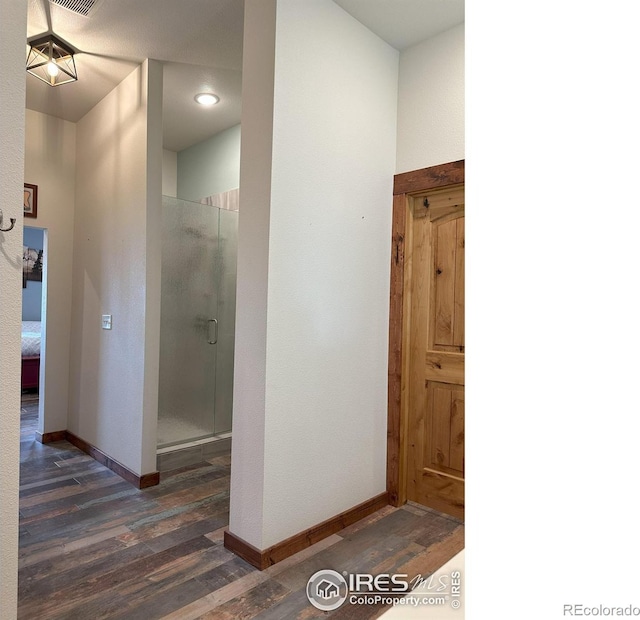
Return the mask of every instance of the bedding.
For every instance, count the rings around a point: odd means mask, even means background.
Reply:
[[[22,321],[22,357],[40,356],[41,331],[41,321]]]

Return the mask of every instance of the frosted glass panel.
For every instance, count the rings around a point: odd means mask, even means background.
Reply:
[[[212,436],[215,432],[214,417],[216,398],[216,344],[208,344],[215,339],[215,324],[211,321],[217,318],[219,269],[217,258],[219,250],[218,230],[219,210],[213,207],[163,196],[162,215],[162,265],[158,443],[159,447]]]
[[[233,383],[236,285],[238,212],[219,209],[219,253],[216,274],[216,278],[218,285],[218,312],[219,330],[217,348],[215,410],[215,434],[231,432]]]

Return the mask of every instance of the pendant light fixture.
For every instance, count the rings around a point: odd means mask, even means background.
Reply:
[[[48,34],[29,42],[30,48],[27,60],[27,72],[33,75],[51,86],[56,86],[78,80],[74,57],[74,51],[71,46],[52,34]]]

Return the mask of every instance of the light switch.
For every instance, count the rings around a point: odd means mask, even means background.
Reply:
[[[104,315],[102,315],[102,329],[107,330],[111,330],[112,328],[112,315],[108,314]]]

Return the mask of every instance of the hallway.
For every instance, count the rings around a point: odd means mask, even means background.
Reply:
[[[464,526],[453,518],[409,505],[399,509],[388,507],[274,566],[260,572],[224,548],[221,540],[228,521],[230,458],[225,456],[163,474],[159,486],[138,490],[64,440],[44,446],[33,439],[37,421],[37,399],[22,399],[21,433],[19,618],[31,620],[65,618],[188,619],[203,618],[229,619],[242,618],[312,618],[330,615],[337,618],[377,618],[387,607],[345,605],[328,614],[311,607],[304,590],[309,576],[323,568],[354,572],[402,572],[427,576],[464,548]]]

